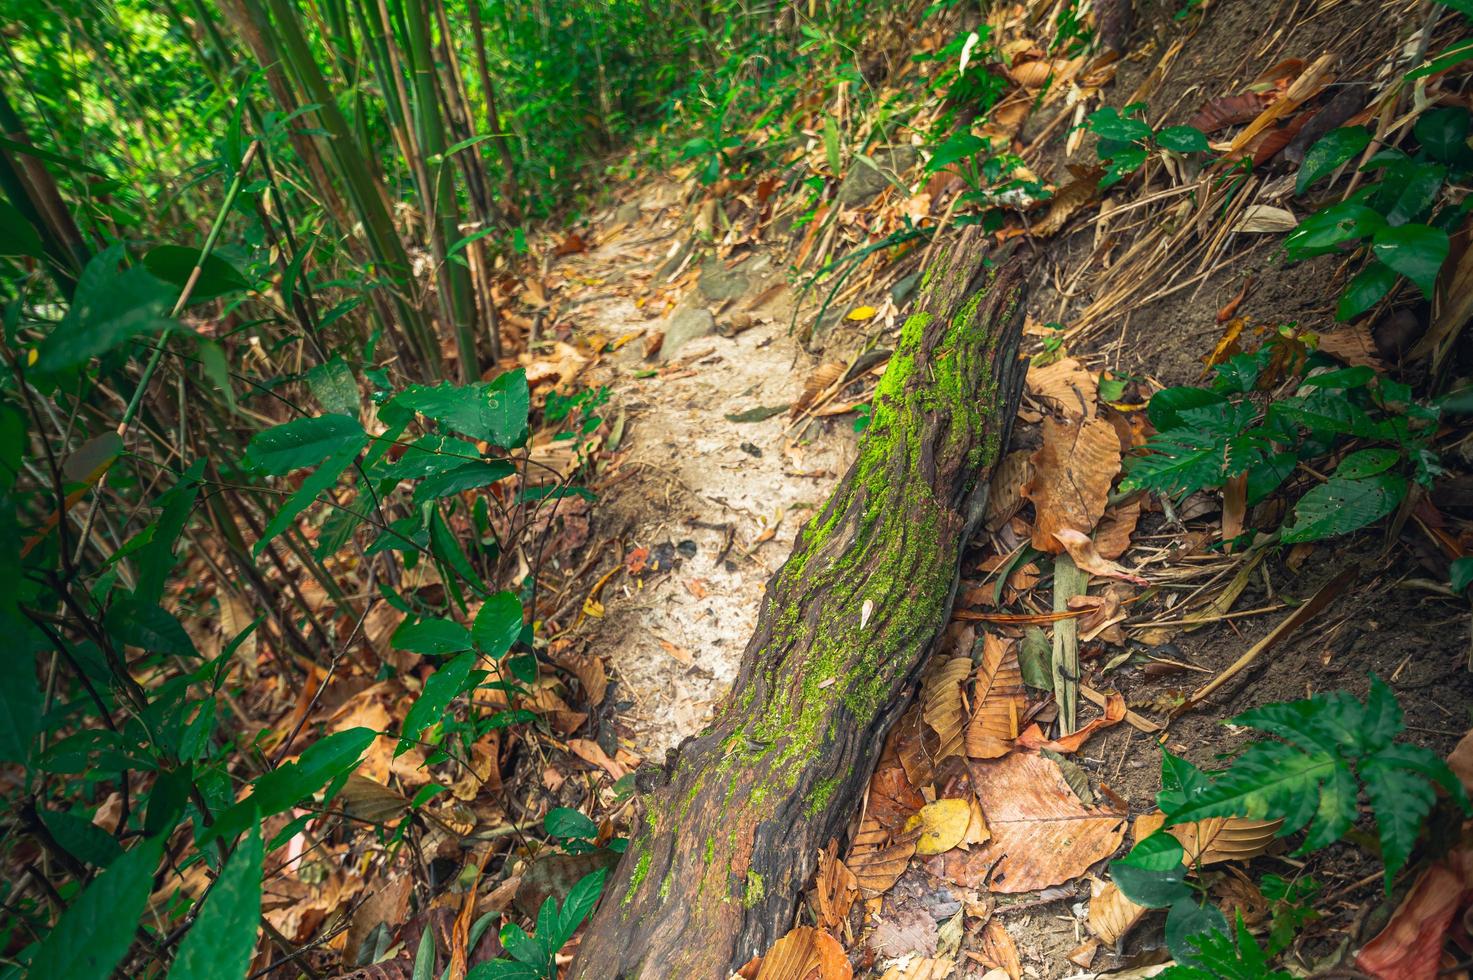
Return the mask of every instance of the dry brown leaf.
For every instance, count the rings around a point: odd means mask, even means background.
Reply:
[[[986,847],[975,851],[983,862],[993,861],[989,890],[1008,894],[1040,889],[1068,881],[1082,874],[1089,866],[1115,852],[1125,833],[1125,815],[1108,808],[1086,806],[1078,800],[1055,763],[1034,753],[1012,753],[998,760],[974,762],[971,767],[975,792],[981,802],[993,837]]]
[[[1042,424],[1042,444],[1031,459],[1036,470],[1024,493],[1034,503],[1036,516],[1032,536],[1032,545],[1040,551],[1056,554],[1064,549],[1056,533],[1067,528],[1087,535],[1104,514],[1111,483],[1122,465],[1119,438],[1113,425],[1099,418],[1064,422],[1046,417]]]
[[[819,365],[812,371],[806,380],[801,394],[793,404],[789,413],[791,418],[796,418],[815,404],[822,394],[845,373],[845,365],[838,362],[827,362]]]
[[[1141,512],[1141,498],[1137,496],[1132,499],[1108,507],[1097,527],[1093,539],[1096,552],[1102,558],[1112,560],[1117,559],[1129,549]]]
[[[872,817],[866,817],[854,837],[844,863],[853,874],[862,894],[867,898],[872,898],[887,892],[905,871],[911,858],[915,853],[918,833],[914,831],[893,837]]]
[[[822,928],[831,931],[845,927],[851,909],[858,896],[858,882],[855,876],[837,856],[838,840],[832,839],[829,846],[820,852],[813,893],[817,921]]]
[[[984,966],[1004,970],[1009,980],[1020,980],[1023,971],[1017,947],[1001,921],[994,916],[988,922],[979,938],[978,957]]]
[[[904,830],[918,832],[915,851],[917,856],[930,856],[947,852],[964,841],[971,823],[972,816],[969,801],[961,799],[942,799],[926,805],[908,820]]]
[[[1149,909],[1127,899],[1114,883],[1092,878],[1091,883],[1091,898],[1089,906],[1087,924],[1089,931],[1108,945],[1113,945],[1126,935]]]
[[[898,763],[882,760],[870,782],[867,812],[887,831],[897,831],[911,815],[924,805],[925,800],[908,779],[904,770]]]
[[[1063,754],[1071,754],[1078,751],[1095,732],[1115,725],[1124,720],[1127,710],[1125,699],[1118,693],[1109,691],[1104,714],[1094,719],[1073,733],[1054,740],[1044,740],[1038,725],[1032,725],[1018,737],[1017,744],[1034,751],[1046,749]]]
[[[1073,358],[1065,357],[1041,367],[1029,364],[1026,377],[1026,387],[1031,394],[1068,418],[1092,418],[1096,415],[1098,396],[1098,378]]]
[[[610,757],[606,753],[598,743],[589,739],[570,739],[567,744],[569,749],[582,760],[603,769],[615,780],[623,778],[627,773],[626,768]]]
[[[1317,349],[1334,357],[1351,366],[1366,366],[1378,371],[1384,371],[1387,367],[1380,355],[1372,337],[1369,326],[1363,323],[1342,326],[1331,332],[1317,334]]]
[[[974,710],[966,732],[966,754],[973,759],[988,759],[1000,757],[1009,751],[1013,739],[1018,736],[1022,719],[1027,709],[1027,698],[1017,654],[1017,641],[1004,639],[992,633],[984,633],[982,661],[978,668],[973,698]]]
[[[1218,97],[1207,101],[1185,124],[1208,134],[1233,126],[1251,122],[1262,110],[1266,101],[1260,93],[1251,92],[1238,95]]]
[[[1244,861],[1265,853],[1275,840],[1282,820],[1264,821],[1238,817],[1211,818],[1167,828],[1167,832],[1176,837],[1183,847],[1185,863],[1206,865],[1236,860]],[[1163,814],[1155,812],[1138,816],[1131,830],[1137,842],[1162,828],[1165,818]]]
[[[1455,915],[1473,892],[1473,847],[1465,836],[1464,843],[1422,873],[1395,911],[1385,928],[1360,951],[1355,960],[1357,968],[1380,980],[1432,980],[1439,975],[1445,937]]]
[[[853,972],[841,945],[828,933],[812,927],[799,926],[778,940],[763,958],[761,967],[757,974],[757,980],[851,980]]]
[[[896,725],[892,735],[898,761],[911,785],[918,788],[928,786],[934,778],[934,744],[928,744],[929,728],[923,724],[919,704],[913,704]]]
[[[935,658],[928,670],[921,692],[922,717],[939,738],[939,746],[934,757],[936,762],[954,755],[963,755],[963,730],[965,723],[965,711],[962,695],[962,687],[971,671],[971,659],[965,656]]]
[[[880,980],[946,980],[951,977],[955,968],[955,962],[948,958],[921,958],[890,967],[882,976]]]
[[[1032,477],[1031,453],[1026,450],[1017,450],[1008,454],[994,471],[989,487],[985,525],[991,532],[999,529],[1019,511],[1023,501],[1023,489]]]
[[[1099,181],[1104,175],[1103,169],[1096,167],[1083,167],[1071,165],[1074,176],[1056,190],[1050,200],[1048,209],[1043,218],[1031,226],[1032,235],[1040,237],[1049,237],[1057,233],[1080,210],[1096,201],[1099,195]]]
[[[986,825],[985,815],[974,795],[969,802],[971,813],[970,820],[963,841],[963,846],[985,843],[991,838],[991,832]]]
[[[1463,785],[1466,791],[1473,795],[1473,730],[1469,730],[1460,740],[1447,757],[1447,764]]]
[[[1063,528],[1054,532],[1054,538],[1063,545],[1078,568],[1095,576],[1115,578],[1141,585],[1149,585],[1148,580],[1131,572],[1115,562],[1104,559],[1097,552],[1092,541],[1084,534],[1069,528]]]
[[[583,689],[583,701],[588,707],[593,708],[601,704],[605,696],[607,688],[607,673],[602,659],[594,655],[574,652],[565,645],[560,648],[556,640],[552,645],[548,655],[554,664],[570,673],[578,679]]]
[[[1237,154],[1262,132],[1322,90],[1334,80],[1332,69],[1337,56],[1331,52],[1321,56],[1298,76],[1278,100],[1273,102],[1234,138],[1229,148],[1229,155]]]

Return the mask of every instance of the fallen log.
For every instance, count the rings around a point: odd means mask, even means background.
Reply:
[[[581,943],[569,975],[584,980],[723,980],[787,931],[821,847],[843,830],[869,778],[888,728],[898,718],[949,616],[958,580],[960,552],[985,508],[987,479],[1005,447],[1025,371],[1017,356],[1022,317],[1022,276],[1016,262],[995,269],[983,262],[984,236],[972,234],[935,260],[872,403],[872,419],[855,461],[820,513],[803,528],[787,561],[771,579],[736,682],[707,731],[683,744],[645,800],[645,813]]]

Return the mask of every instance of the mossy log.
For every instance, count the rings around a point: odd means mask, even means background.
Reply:
[[[581,980],[721,980],[787,932],[821,847],[844,830],[876,761],[886,732],[899,715],[948,619],[958,580],[960,552],[984,511],[988,476],[1005,447],[1024,372],[1017,353],[1022,317],[1022,276],[1016,262],[997,267],[983,261],[984,238],[976,233],[934,261],[873,401],[872,419],[854,463],[819,514],[803,528],[786,563],[771,579],[736,682],[707,731],[683,743],[646,799],[645,813],[582,941],[570,975]]]

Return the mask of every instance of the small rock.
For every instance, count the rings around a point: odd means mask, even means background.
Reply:
[[[740,449],[753,457],[760,458],[762,455],[762,450],[757,446],[750,442],[741,442]]]
[[[613,219],[615,223],[629,225],[638,222],[641,216],[641,208],[637,202],[630,202],[621,206],[615,211]]]
[[[664,335],[660,350],[660,358],[667,361],[681,348],[693,340],[712,334],[715,330],[715,320],[711,313],[703,307],[679,311],[671,317],[664,330]]]
[[[882,168],[878,170],[859,158],[854,161],[840,186],[837,198],[842,206],[851,207],[861,204],[880,193],[890,183],[886,173],[894,173],[903,179],[905,174],[915,164],[917,153],[913,147],[904,145],[881,151],[869,155]]]
[[[714,301],[719,301],[738,298],[745,294],[751,284],[748,277],[743,271],[727,269],[721,260],[714,258],[702,264],[698,286],[703,296]]]

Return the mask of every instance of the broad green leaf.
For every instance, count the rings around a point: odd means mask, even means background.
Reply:
[[[432,435],[422,437],[403,447],[398,458],[383,464],[379,472],[384,478],[394,480],[417,479],[452,470],[471,462],[481,461],[482,457],[475,444],[453,436]]]
[[[123,854],[123,849],[116,839],[86,816],[70,810],[56,810],[38,806],[37,810],[43,824],[59,845],[74,857],[83,862],[99,868],[107,867]]]
[[[228,362],[220,345],[212,341],[202,340],[199,344],[199,354],[201,366],[206,376],[221,392],[226,401],[229,410],[233,412],[238,410]]]
[[[1147,409],[1148,418],[1157,430],[1163,432],[1167,430],[1185,426],[1181,412],[1190,409],[1222,405],[1227,401],[1221,394],[1207,389],[1187,386],[1163,389],[1152,396]]]
[[[580,811],[567,807],[556,807],[548,811],[544,819],[544,829],[549,836],[562,838],[595,839],[598,834],[598,825],[591,819]]]
[[[501,959],[497,959],[472,966],[467,974],[466,980],[541,980],[547,975],[541,968],[529,964]]]
[[[335,354],[331,359],[308,370],[306,377],[310,390],[325,412],[357,418],[361,407],[360,392],[351,370],[340,354]]]
[[[1194,965],[1200,965],[1199,950],[1191,940],[1215,933],[1224,934],[1228,933],[1228,924],[1221,911],[1209,900],[1200,905],[1192,896],[1186,896],[1177,900],[1168,911],[1165,926],[1165,939],[1169,950],[1178,961]]]
[[[418,620],[406,619],[391,636],[391,644],[394,648],[424,655],[441,655],[465,651],[472,648],[471,634],[463,625],[447,619],[432,618]]]
[[[4,200],[0,200],[0,255],[21,256],[44,259],[44,248],[40,237],[34,227],[27,221],[22,213]]]
[[[594,909],[603,890],[607,873],[607,869],[600,869],[580,879],[570,890],[563,904],[559,919],[557,934],[548,946],[554,952],[562,947],[571,938],[579,926]]]
[[[1285,248],[1290,258],[1295,260],[1335,251],[1344,244],[1374,235],[1386,225],[1385,218],[1378,212],[1362,204],[1351,202],[1342,202],[1316,212],[1305,218],[1285,239]]]
[[[1423,224],[1404,224],[1397,227],[1383,227],[1374,234],[1373,250],[1377,258],[1397,272],[1405,276],[1418,286],[1424,297],[1431,298],[1438,274],[1448,254],[1450,241],[1446,232]]]
[[[433,980],[436,958],[435,929],[425,928],[422,933],[418,946],[412,972],[411,980]]]
[[[259,826],[254,826],[225,864],[218,878],[208,893],[194,923],[184,937],[168,975],[169,980],[223,980],[246,976],[255,948],[261,913],[263,848]]]
[[[316,417],[296,419],[259,433],[250,441],[247,452],[249,459],[267,473],[277,476],[283,476],[297,469],[318,464],[329,458],[350,450],[355,454],[367,442],[367,436],[357,419],[344,414],[330,414]]]
[[[474,652],[469,651],[456,657],[436,670],[425,682],[422,692],[406,714],[403,724],[401,738],[395,751],[397,757],[411,748],[418,737],[426,728],[440,721],[451,701],[466,689],[470,672],[479,656]]]
[[[486,440],[501,449],[509,449],[520,446],[525,442],[528,435],[528,421],[530,409],[530,391],[524,369],[518,368],[499,375],[488,386],[490,430]]]
[[[1363,479],[1346,479],[1338,475],[1311,490],[1296,504],[1293,523],[1282,531],[1282,540],[1286,543],[1313,541],[1343,535],[1367,526],[1392,512],[1406,495],[1407,487],[1404,478],[1392,473],[1382,473]]]
[[[1423,214],[1436,200],[1446,176],[1446,168],[1436,164],[1420,164],[1409,161],[1388,168],[1373,200],[1377,210],[1383,214],[1389,225],[1398,226],[1414,220]]]
[[[1398,451],[1385,448],[1371,448],[1354,452],[1342,459],[1336,468],[1334,476],[1349,480],[1362,479],[1380,473],[1396,465],[1402,456]]]
[[[1443,107],[1430,109],[1422,113],[1414,127],[1414,134],[1418,142],[1431,158],[1445,164],[1453,164],[1468,157],[1469,111],[1462,107]]]
[[[35,658],[38,636],[32,627],[14,622],[8,614],[0,614],[0,627],[8,627],[7,634],[12,638],[10,648],[0,660],[0,762],[26,763],[30,758],[32,746],[41,724],[42,695],[37,679]]]
[[[1462,557],[1453,561],[1450,566],[1450,584],[1453,591],[1459,594],[1466,593],[1469,585],[1473,585],[1473,557]]]
[[[253,547],[253,554],[258,556],[269,542],[291,527],[300,514],[315,503],[321,494],[333,488],[343,473],[355,460],[361,446],[359,442],[345,445],[323,461],[282,504],[263,530],[262,534]]]
[[[972,157],[986,147],[986,141],[965,130],[959,130],[951,135],[932,155],[926,166],[927,172],[935,172],[959,161]]]
[[[1362,364],[1349,367],[1318,371],[1305,379],[1302,386],[1307,389],[1314,388],[1338,390],[1365,386],[1375,378],[1375,370]]]
[[[123,854],[86,887],[66,910],[42,942],[30,965],[29,976],[49,980],[95,980],[109,976],[127,954],[153,888],[154,874],[161,856],[163,843],[161,837],[144,841]]]
[[[1405,77],[1405,81],[1412,81],[1439,73],[1473,58],[1473,42],[1456,43],[1423,65],[1407,73]]]
[[[161,245],[152,249],[144,256],[143,265],[154,276],[174,287],[177,293],[182,291],[190,279],[200,255],[200,250],[176,245]],[[250,284],[236,268],[216,253],[204,258],[199,276],[190,294],[189,305],[205,302],[220,296],[250,288]]]
[[[1161,788],[1156,797],[1158,807],[1164,812],[1171,812],[1181,807],[1187,800],[1208,788],[1210,782],[1204,773],[1189,762],[1162,748]]]
[[[1318,140],[1306,152],[1296,182],[1296,195],[1302,195],[1314,183],[1365,150],[1370,142],[1371,135],[1367,128],[1356,126],[1336,129]]]
[[[1388,293],[1397,280],[1397,272],[1381,262],[1372,258],[1351,281],[1337,304],[1335,319],[1344,322],[1348,322],[1368,311]]]
[[[194,658],[200,656],[190,636],[176,617],[156,604],[141,601],[130,595],[121,595],[113,601],[106,614],[105,622],[109,635],[119,644],[140,648],[150,654],[176,655]]]
[[[141,602],[157,604],[162,596],[167,577],[177,563],[175,548],[182,535],[199,493],[199,483],[204,471],[204,460],[200,459],[179,475],[174,486],[159,496],[156,501],[161,510],[159,516],[152,526],[152,534],[134,555],[138,583],[134,591],[134,597]]]
[[[1164,128],[1156,133],[1156,141],[1163,148],[1180,153],[1208,152],[1210,148],[1206,135],[1195,127],[1183,125]]]
[[[509,461],[498,459],[465,463],[453,469],[428,476],[416,486],[413,495],[414,504],[418,504],[490,485],[514,474],[516,469]]]
[[[521,604],[515,594],[503,590],[488,597],[478,612],[474,622],[472,633],[477,646],[481,653],[493,659],[502,657],[510,648],[522,631],[523,623],[523,612]]]
[[[1191,893],[1185,882],[1184,850],[1177,838],[1160,830],[1138,842],[1127,856],[1111,863],[1110,870],[1113,881],[1125,896],[1135,903],[1149,907],[1167,907]]]
[[[1138,119],[1122,116],[1119,110],[1113,107],[1106,107],[1089,114],[1085,124],[1087,129],[1102,138],[1124,142],[1135,142],[1149,139],[1152,134],[1150,127]]]
[[[372,729],[359,727],[328,735],[310,746],[296,761],[287,763],[258,777],[254,782],[252,795],[218,814],[213,826],[200,838],[201,845],[218,837],[232,837],[243,832],[256,821],[280,813],[310,797],[335,780],[356,768],[363,753],[378,735]]]
[[[114,245],[92,259],[79,278],[71,305],[61,321],[40,345],[37,351],[37,367],[50,373],[64,371],[83,365],[93,357],[103,355],[136,336],[163,332],[177,325],[166,316],[173,298],[171,288],[141,266],[118,269],[124,257],[123,245]]]
[[[396,409],[412,411],[432,419],[474,440],[483,440],[501,448],[513,448],[525,439],[530,398],[524,370],[517,369],[499,376],[491,382],[457,386],[445,382],[435,386],[413,385],[393,397],[388,404]]]

